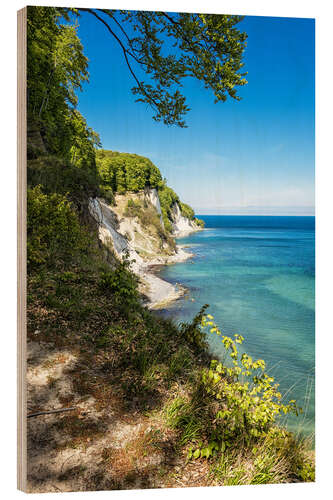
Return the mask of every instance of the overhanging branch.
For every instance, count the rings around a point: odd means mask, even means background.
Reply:
[[[127,66],[131,74],[135,80],[142,93],[143,93],[150,103],[154,105],[156,108],[157,113],[159,108],[158,104],[152,97],[147,94],[145,90],[142,86],[130,64],[127,54],[131,55],[135,60],[137,58],[127,50],[123,43],[120,39],[114,32],[107,22],[92,9],[88,8],[81,8],[80,10],[88,12],[92,15],[96,17],[99,21],[103,23],[111,34],[116,40],[122,49]]]

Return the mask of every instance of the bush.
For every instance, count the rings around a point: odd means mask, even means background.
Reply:
[[[180,205],[180,210],[182,215],[190,220],[193,220],[195,215],[194,211],[193,210],[190,206],[186,204],[181,202]]]
[[[172,229],[171,221],[172,215],[172,208],[175,202],[179,202],[179,198],[177,194],[170,188],[165,184],[159,189],[159,196],[162,214],[165,230],[171,233]]]
[[[113,205],[115,204],[115,200],[113,191],[111,187],[107,186],[101,186],[100,189],[100,195],[109,205]]]
[[[207,308],[210,307],[206,303],[200,310],[198,314],[194,317],[191,323],[181,323],[179,327],[181,335],[184,337],[189,344],[201,350],[203,349],[207,349],[208,345],[206,341],[206,335],[204,331],[200,327],[204,318],[204,314]]]
[[[199,226],[199,227],[204,228],[205,224],[205,223],[202,219],[194,218],[195,223]]]
[[[157,213],[155,208],[151,205],[146,208],[140,211],[138,215],[141,223],[144,228],[146,228],[150,226],[152,226],[158,231],[156,232],[161,232],[160,237],[162,235],[163,231],[160,221],[159,215]]]
[[[166,231],[166,232],[171,233],[172,231],[172,224],[168,216],[168,214],[165,208],[163,207],[161,207],[162,216],[164,227]]]
[[[138,303],[139,295],[137,288],[138,282],[136,277],[128,268],[128,263],[125,261],[124,263],[120,263],[114,271],[107,271],[102,273],[99,282],[99,287],[102,292],[112,294],[119,305],[130,305]]]
[[[124,215],[128,217],[133,217],[140,216],[141,212],[141,205],[139,201],[135,202],[132,198],[130,198],[127,203],[126,210],[125,208]]]
[[[188,205],[180,202],[178,195],[170,188],[162,178],[160,171],[149,159],[135,154],[123,153],[105,150],[98,150],[96,153],[96,160],[98,171],[100,178],[100,189],[102,193],[109,189],[113,193],[124,194],[129,191],[134,192],[138,192],[143,190],[147,187],[158,189],[163,221],[165,230],[168,234],[172,232],[172,208],[175,203],[179,203],[182,215],[190,220],[194,220],[194,210]],[[133,200],[130,199],[124,215],[132,217],[139,216],[139,209]],[[199,225],[203,224],[202,220]]]
[[[244,338],[236,333],[233,338],[222,335],[221,331],[213,321],[212,315],[202,316],[201,323],[202,330],[209,326],[210,332],[220,336],[226,352],[229,356],[229,363],[225,364],[216,360],[211,360],[210,368],[203,370],[199,390],[206,409],[202,414],[202,418],[205,422],[205,429],[207,442],[205,446],[200,447],[190,456],[195,458],[212,456],[214,450],[220,450],[224,451],[225,447],[234,446],[238,443],[243,447],[247,445],[252,445],[259,440],[265,439],[273,433],[275,438],[287,438],[287,432],[277,427],[276,422],[279,415],[294,412],[297,416],[301,409],[296,406],[296,402],[292,399],[287,405],[281,402],[282,397],[278,390],[278,384],[274,384],[274,378],[268,376],[265,372],[265,362],[261,359],[254,361],[246,352],[239,358],[237,344],[242,344]]]
[[[36,186],[40,185],[45,194],[56,193],[66,195],[74,202],[77,207],[88,203],[88,198],[97,196],[99,193],[99,182],[97,170],[94,166],[89,167],[81,167],[68,163],[54,156],[47,155],[28,162],[27,174],[28,176],[28,186],[32,188]]]
[[[40,185],[32,189],[28,189],[27,196],[27,259],[28,269],[45,264],[66,263],[81,252],[85,252],[89,246],[90,239],[87,232],[80,224],[78,216],[71,204],[65,196],[58,194],[47,194],[43,193]]]

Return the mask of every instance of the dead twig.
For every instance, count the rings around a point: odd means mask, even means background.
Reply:
[[[27,418],[29,418],[37,416],[50,414],[63,412],[75,410],[77,408],[72,407],[70,408],[65,408],[50,410],[33,413],[27,415]]]

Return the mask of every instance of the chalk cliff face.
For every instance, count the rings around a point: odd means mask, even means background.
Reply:
[[[183,237],[193,232],[201,229],[197,224],[181,214],[181,211],[178,203],[174,203],[172,207],[172,232],[175,237]]]
[[[146,199],[154,206],[160,218],[160,221],[163,228],[164,228],[164,224],[163,221],[161,208],[160,201],[157,189],[155,188],[151,188],[153,189],[147,189],[145,192]]]
[[[121,260],[127,255],[131,261],[133,261],[131,265],[132,269],[135,273],[139,273],[140,269],[143,265],[143,261],[134,248],[130,245],[128,240],[124,234],[122,234],[118,218],[114,211],[101,199],[96,198],[90,200],[89,207],[90,213],[98,224],[99,234],[99,238],[105,246],[113,250],[116,256]]]
[[[138,216],[129,215],[127,209],[129,201],[142,207],[141,210],[151,217],[155,217],[158,226],[158,219],[163,231],[164,229],[160,202],[157,189],[146,189],[145,191],[134,193],[127,193],[123,195],[115,194],[115,205],[111,206],[101,199],[91,199],[89,206],[90,212],[99,225],[99,236],[102,242],[113,250],[118,258],[123,258],[127,252],[131,260],[136,259],[132,267],[134,272],[138,272],[143,267],[148,265],[169,263],[179,257],[179,250],[174,244],[172,238],[165,238],[153,223],[144,224]],[[174,203],[171,214],[172,236],[177,237],[185,236],[192,232],[201,229],[197,224],[182,215],[178,203]]]
[[[172,237],[163,236],[164,227],[159,197],[156,188],[137,193],[127,193],[123,195],[115,194],[115,205],[110,206],[102,199],[96,198],[90,199],[89,206],[90,213],[98,224],[99,238],[104,245],[114,252],[115,256],[121,260],[126,256],[131,262],[130,266],[133,272],[140,277],[141,285],[141,290],[146,296],[148,300],[148,306],[152,308],[159,308],[182,295],[184,290],[162,280],[150,272],[151,266],[184,261],[193,255],[176,245]],[[175,204],[172,214],[173,236],[185,235],[199,228],[194,223],[181,215],[179,205]],[[137,206],[141,203],[142,211],[151,218],[152,224],[148,224],[138,216],[128,215],[128,204],[129,200]]]

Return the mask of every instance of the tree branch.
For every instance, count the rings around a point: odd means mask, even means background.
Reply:
[[[110,13],[107,9],[95,9],[109,16],[118,26],[126,38],[132,50],[136,50],[137,52],[137,49],[133,49],[131,40],[130,39],[126,32],[117,19],[113,16]]]
[[[136,59],[134,55],[129,53],[123,43],[120,39],[114,32],[106,21],[101,17],[93,10],[89,8],[80,8],[80,10],[86,11],[95,16],[99,21],[103,23],[111,34],[116,40],[121,47],[125,58],[126,63],[130,72],[135,80],[138,86],[141,90],[148,100],[156,106],[157,113],[159,108],[157,102],[148,95],[145,90],[142,86],[132,68],[129,62],[127,55],[128,54]]]
[[[194,42],[194,43],[185,36],[180,28],[180,26],[178,22],[176,21],[165,12],[161,12],[161,13],[165,18],[169,20],[170,23],[174,25],[180,38],[184,40],[190,47],[195,53],[197,49],[196,45],[201,46],[200,42]]]

